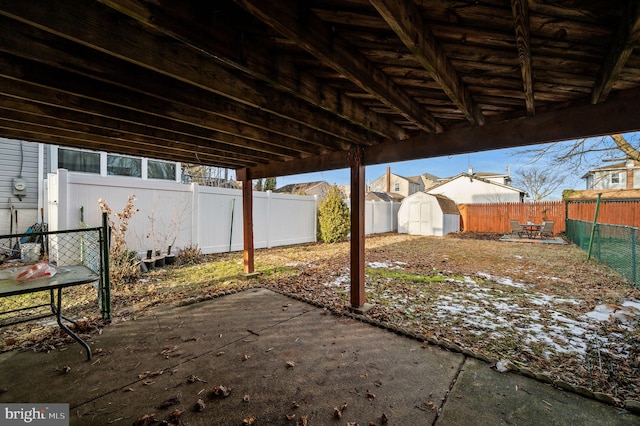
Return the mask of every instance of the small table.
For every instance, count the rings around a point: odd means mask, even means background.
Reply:
[[[537,234],[538,235],[541,228],[542,228],[542,224],[537,224],[527,223],[525,224],[521,224],[521,226],[525,233],[530,238],[535,238]]]
[[[62,319],[72,323],[78,327],[76,322],[62,315],[62,288],[91,283],[100,280],[99,275],[85,266],[79,265],[67,266],[56,267],[57,272],[53,277],[30,280],[23,282],[16,281],[8,270],[0,270],[0,298],[48,290],[50,293],[50,303],[7,311],[0,313],[7,314],[32,309],[49,305],[52,313],[44,314],[3,324],[1,326],[11,325],[55,315],[58,325],[69,335],[76,341],[84,347],[87,353],[87,359],[90,360],[92,355],[90,346],[64,324]],[[57,297],[54,297],[54,290],[57,290]]]

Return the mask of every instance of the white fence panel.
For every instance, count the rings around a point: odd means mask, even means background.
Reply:
[[[48,214],[51,230],[75,229],[80,225],[80,207],[84,207],[84,222],[92,226],[101,226],[101,214],[98,199],[103,198],[115,214],[121,212],[132,193],[136,198],[134,205],[139,211],[130,221],[126,235],[129,248],[144,254],[147,250],[160,250],[164,253],[170,244],[176,249],[196,243],[204,254],[243,250],[242,194],[240,190],[205,187],[196,184],[186,185],[174,182],[112,176],[107,177],[69,172],[60,169],[57,173],[48,175]],[[305,243],[316,241],[316,201],[315,197],[254,192],[254,243],[256,248]]]
[[[398,228],[398,212],[400,207],[400,203],[377,201],[365,201],[365,235],[390,232],[396,232]],[[345,203],[351,208],[350,199],[344,199]]]

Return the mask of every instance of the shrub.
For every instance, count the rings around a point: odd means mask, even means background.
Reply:
[[[350,211],[347,205],[344,201],[342,191],[334,184],[327,192],[326,196],[319,206],[318,210],[319,232],[320,240],[329,243],[338,242],[344,240],[350,231]]]
[[[204,257],[200,249],[197,245],[192,244],[183,248],[179,250],[176,261],[178,265],[194,265],[203,262]]]
[[[122,212],[114,214],[117,223],[110,217],[113,213],[110,207],[103,199],[99,199],[99,203],[101,211],[107,213],[109,226],[111,231],[111,238],[109,252],[109,269],[110,279],[112,283],[116,284],[133,282],[140,277],[140,267],[136,252],[128,250],[126,246],[126,233],[128,229],[128,223],[132,216],[138,213],[139,209],[134,208],[135,195],[130,195]]]

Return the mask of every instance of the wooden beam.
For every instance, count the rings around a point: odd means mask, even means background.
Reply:
[[[45,116],[56,117],[74,122],[91,124],[100,127],[121,130],[127,128],[132,132],[171,139],[174,143],[183,142],[190,144],[184,148],[189,148],[196,153],[200,150],[199,146],[218,146],[233,155],[234,147],[259,151],[255,158],[260,158],[264,153],[284,156],[286,160],[300,157],[298,152],[253,140],[231,134],[205,127],[205,123],[197,123],[191,124],[161,116],[107,104],[75,95],[40,86],[35,86],[19,81],[0,78],[0,94],[4,94],[0,100],[3,105],[17,110],[26,111]],[[165,149],[180,147],[168,142]]]
[[[423,20],[419,11],[412,0],[370,0],[371,3],[418,61],[429,73],[460,111],[473,124],[484,124],[484,117],[481,110],[460,78],[456,70],[442,48],[440,44],[430,29]]]
[[[334,116],[252,79],[241,76],[216,62],[212,57],[178,40],[157,36],[141,27],[139,23],[116,13],[110,8],[93,0],[80,7],[72,0],[50,0],[45,7],[30,7],[26,3],[7,0],[0,0],[0,14],[80,44],[177,80],[220,95],[253,108],[268,112],[281,118],[299,123],[348,142],[355,140],[378,142],[379,137],[335,120]]]
[[[591,94],[591,103],[597,103],[606,100],[626,63],[640,39],[640,3],[636,0],[630,0],[627,6],[627,10],[622,15],[622,20],[609,51],[607,58],[603,64]]]
[[[319,146],[243,124],[189,105],[174,103],[148,95],[132,92],[124,88],[93,80],[80,75],[75,75],[44,65],[16,58],[0,53],[0,74],[18,81],[38,86],[25,94],[29,98],[37,99],[42,88],[48,88],[61,92],[55,104],[75,106],[73,96],[82,97],[82,104],[91,103],[95,104],[97,114],[104,114],[104,110],[114,105],[130,110],[154,115],[163,119],[171,119],[236,135],[308,154],[319,154],[329,150]],[[9,84],[4,93],[12,93],[13,87]],[[64,97],[67,102],[62,102]]]
[[[214,56],[222,62],[265,82],[270,85],[308,102],[358,126],[384,137],[403,140],[409,136],[406,131],[383,116],[371,111],[360,103],[340,92],[330,85],[321,83],[314,75],[297,66],[290,60],[282,56],[275,56],[265,48],[261,42],[231,26],[222,19],[199,8],[194,8],[194,4],[176,0],[164,0],[161,8],[154,7],[149,3],[142,3],[136,0],[102,0],[103,3],[167,35],[187,42]]]
[[[379,69],[354,47],[338,34],[332,30],[311,11],[306,4],[295,0],[235,0],[261,20],[320,60],[348,78],[360,88],[373,96],[423,130],[441,132],[443,128],[432,115],[405,93]]]
[[[366,301],[365,286],[365,177],[365,167],[363,161],[363,150],[361,146],[354,145],[350,152],[351,213],[350,265],[350,296],[351,306],[355,308],[360,308],[364,306]]]
[[[73,121],[62,119],[68,112],[63,110],[51,110],[60,114],[45,115],[29,112],[20,107],[19,102],[0,96],[0,120],[9,120],[15,123],[16,129],[20,127],[26,129],[33,125],[46,127],[54,135],[68,134],[74,132],[94,136],[96,142],[100,141],[105,144],[112,140],[114,146],[122,147],[122,141],[134,144],[137,150],[147,149],[151,151],[158,150],[171,150],[174,154],[190,158],[197,156],[203,160],[215,158],[219,161],[240,166],[256,165],[255,153],[233,153],[223,147],[217,146],[210,141],[205,145],[200,145],[196,149],[192,143],[170,139],[157,138],[154,131],[154,136],[144,133],[132,132],[127,129],[131,126],[126,124],[117,129],[89,124],[93,121],[102,121],[85,114],[86,121]],[[17,108],[13,108],[14,103]]]
[[[532,63],[530,40],[529,25],[529,11],[528,0],[511,0],[511,5],[514,21],[516,40],[524,90],[526,108],[529,115],[535,115],[535,104],[533,86]]]
[[[389,141],[364,149],[364,165],[370,165],[492,150],[613,134],[640,131],[640,117],[637,113],[640,109],[640,89],[624,91],[611,97],[608,101],[594,105],[587,103],[564,109],[496,123],[487,123],[483,126],[452,129],[439,134],[420,135],[403,141]],[[249,169],[254,178],[281,176],[306,172],[323,171],[349,167],[340,152],[327,155],[301,159],[294,162],[275,163],[257,166]]]
[[[236,177],[242,184],[243,216],[244,263],[243,270],[245,275],[249,275],[254,274],[255,270],[254,259],[253,219],[253,195],[252,180],[247,170],[248,169],[240,169],[236,171]]]

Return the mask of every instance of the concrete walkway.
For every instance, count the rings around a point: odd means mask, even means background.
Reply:
[[[95,353],[89,363],[76,342],[51,353],[13,352],[0,355],[0,388],[8,389],[0,395],[0,403],[15,402],[70,403],[71,425],[130,425],[145,415],[153,415],[157,421],[169,420],[176,409],[182,411],[178,421],[191,425],[241,425],[255,417],[255,425],[294,425],[306,415],[307,425],[344,425],[348,422],[398,425],[623,425],[640,424],[640,417],[513,373],[498,373],[482,362],[407,338],[353,319],[337,317],[321,309],[264,289],[250,290],[183,307],[163,307],[136,320],[114,324],[89,340]]]

